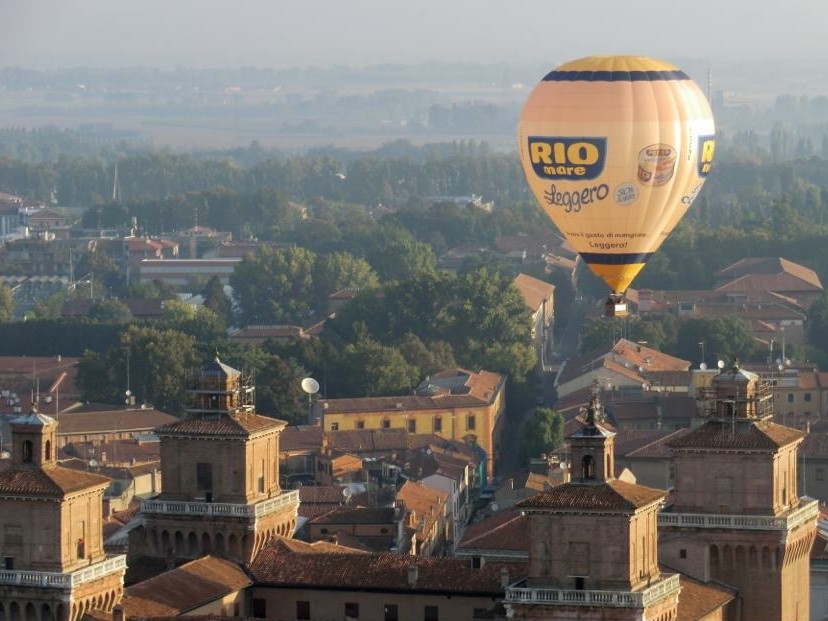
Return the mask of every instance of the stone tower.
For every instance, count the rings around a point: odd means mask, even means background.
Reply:
[[[722,370],[702,394],[704,424],[669,444],[673,452],[676,484],[671,504],[659,517],[662,562],[704,582],[716,580],[738,588],[744,621],[763,621],[768,619],[809,620],[809,554],[816,533],[817,501],[799,497],[797,490],[797,453],[805,432],[772,423],[772,386],[759,381],[759,376],[734,366]]]
[[[678,574],[666,574],[659,571],[657,516],[666,492],[617,480],[614,475],[614,434],[596,420],[601,409],[597,397],[593,397],[588,409],[586,424],[569,438],[572,458],[572,478],[570,482],[523,501],[518,505],[529,517],[531,540],[529,578],[509,587],[506,593],[507,611],[513,619],[627,620],[642,619],[668,621],[675,620],[680,587]]]
[[[249,563],[267,539],[275,535],[290,536],[295,528],[299,500],[297,491],[282,492],[279,481],[279,438],[286,422],[258,415],[254,412],[254,387],[242,373],[216,360],[190,379],[188,386],[189,405],[185,419],[155,429],[161,441],[162,492],[156,499],[144,501],[141,506],[144,526],[131,532],[129,547],[130,558],[144,556],[169,559],[192,559],[207,554],[215,554],[244,563]]]
[[[30,414],[11,419],[12,447],[11,467],[0,473],[0,553],[3,559],[3,568],[0,572],[0,618],[74,621],[90,610],[110,611],[121,600],[126,560],[124,555],[107,556],[104,551],[102,534],[103,494],[110,480],[100,475],[61,467],[57,464],[56,420],[34,410]]]

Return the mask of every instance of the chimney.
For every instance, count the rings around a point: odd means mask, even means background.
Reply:
[[[500,573],[500,584],[501,588],[505,589],[509,586],[510,582],[510,578],[509,571],[507,567],[502,567]]]
[[[113,621],[125,621],[124,610],[120,604],[113,607],[112,613],[113,617]]]
[[[418,568],[416,564],[411,564],[413,565],[409,565],[407,573],[407,582],[409,587],[415,587],[418,579]]]

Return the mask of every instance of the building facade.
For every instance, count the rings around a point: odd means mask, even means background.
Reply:
[[[663,562],[703,582],[718,581],[737,587],[740,596],[742,621],[782,620],[809,620],[809,554],[814,541],[818,511],[817,501],[799,496],[797,485],[798,448],[805,435],[802,431],[773,423],[771,387],[754,374],[735,365],[718,374],[703,395],[705,423],[668,444],[674,452],[675,484],[671,505],[659,518]]]
[[[216,360],[190,380],[188,386],[189,406],[186,419],[156,428],[161,443],[162,492],[157,498],[143,501],[141,507],[144,524],[130,533],[130,557],[143,556],[172,559],[192,559],[208,554],[214,554],[248,564],[268,539],[276,535],[290,536],[295,530],[299,498],[298,491],[282,491],[279,480],[279,437],[286,424],[282,421],[257,415],[254,410],[253,387],[244,374]]]
[[[503,413],[505,409],[505,377],[488,371],[471,371],[457,369],[438,373],[418,386],[414,395],[391,397],[374,397],[322,400],[323,426],[326,431],[338,431],[358,429],[404,429],[413,434],[435,434],[445,439],[468,443],[478,447],[486,461],[486,470],[490,478],[494,474],[503,426]]]
[[[125,555],[108,555],[104,552],[102,529],[102,498],[110,480],[97,474],[72,470],[59,466],[56,459],[57,421],[43,414],[34,411],[11,421],[12,457],[10,468],[0,473],[0,545],[4,567],[0,574],[0,619],[75,621],[91,610],[110,611],[121,600],[126,562]]]

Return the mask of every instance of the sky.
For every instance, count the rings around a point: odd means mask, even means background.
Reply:
[[[675,0],[427,0],[179,0],[0,0],[0,67],[15,66],[45,69],[78,66],[232,67],[237,66],[286,67],[415,63],[432,60],[554,64],[593,54],[642,54],[676,62],[681,59],[724,61],[818,58],[828,53],[824,27],[828,20],[828,2],[819,0]]]

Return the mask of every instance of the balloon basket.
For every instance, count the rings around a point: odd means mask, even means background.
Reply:
[[[605,303],[605,317],[625,317],[629,315],[626,301],[622,295],[618,294],[614,294],[609,296]]]

